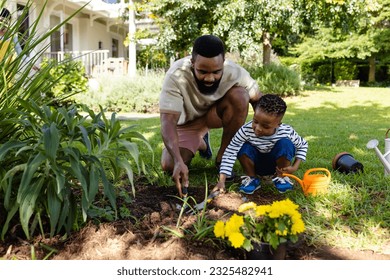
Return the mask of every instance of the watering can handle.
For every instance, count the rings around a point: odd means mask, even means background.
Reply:
[[[312,172],[321,171],[325,172],[326,174],[327,172],[327,176],[330,177],[331,177],[331,174],[329,170],[325,168],[314,168],[307,170],[305,174],[306,175],[307,175]]]

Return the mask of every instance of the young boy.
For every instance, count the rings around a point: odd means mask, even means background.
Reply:
[[[232,169],[236,159],[238,158],[245,174],[244,179],[239,190],[246,194],[252,194],[261,187],[260,180],[257,175],[263,176],[272,175],[272,180],[279,192],[283,193],[294,188],[288,177],[281,178],[282,173],[293,173],[298,170],[300,163],[305,160],[308,148],[308,143],[290,126],[281,122],[287,108],[286,103],[277,95],[268,94],[261,97],[255,108],[253,120],[245,124],[239,129],[223,154],[220,170],[219,181],[214,190],[224,191],[226,177],[231,175]]]

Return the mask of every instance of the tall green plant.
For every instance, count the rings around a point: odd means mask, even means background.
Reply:
[[[64,230],[69,232],[78,224],[80,214],[84,222],[87,218],[88,212],[97,194],[102,193],[116,212],[114,183],[125,171],[133,186],[133,162],[139,171],[139,153],[137,143],[133,140],[139,140],[149,145],[144,137],[135,131],[133,126],[122,128],[114,113],[108,120],[100,107],[100,113],[96,114],[84,106],[61,107],[55,108],[47,105],[53,103],[53,99],[46,98],[62,77],[51,79],[50,72],[56,65],[50,63],[43,65],[38,73],[31,70],[48,46],[40,47],[47,42],[51,35],[83,8],[81,8],[68,18],[42,35],[38,36],[38,24],[42,17],[45,4],[30,27],[29,34],[25,38],[23,51],[19,56],[15,55],[13,47],[4,43],[11,40],[18,33],[23,17],[10,25],[0,45],[6,48],[5,56],[0,62],[0,211],[0,227],[2,240],[7,233],[10,226],[20,223],[27,238],[31,237],[38,225],[44,234],[47,229],[51,236]],[[66,92],[63,96],[54,96],[57,103],[77,92]],[[39,46],[40,50],[26,62],[24,55],[29,54]],[[27,14],[32,5],[28,2],[22,15]],[[2,1],[0,7],[6,2]]]
[[[6,48],[4,57],[0,61],[0,143],[7,142],[11,137],[16,138],[23,136],[23,131],[19,125],[20,111],[25,112],[25,107],[20,105],[20,101],[33,100],[40,103],[51,101],[42,99],[54,86],[58,80],[47,81],[54,64],[50,63],[35,72],[33,68],[37,63],[42,54],[49,48],[48,42],[52,34],[57,31],[84,7],[82,7],[68,18],[44,33],[38,33],[39,22],[42,20],[43,12],[46,7],[47,1],[44,2],[41,11],[36,10],[37,19],[31,23],[28,34],[22,34],[24,46],[20,55],[16,55],[12,42],[7,45],[18,33],[22,24],[30,9],[33,9],[32,2],[28,1],[25,6],[25,8],[17,20],[10,23],[6,32],[0,42],[0,48]],[[0,8],[4,7],[6,1],[0,1]],[[59,100],[68,96],[56,98]]]
[[[3,175],[0,186],[5,195],[4,202],[4,207],[7,212],[7,219],[2,228],[2,239],[6,233],[12,220],[18,211],[21,225],[27,238],[31,236],[37,221],[41,223],[42,217],[48,217],[50,226],[50,236],[59,233],[63,229],[70,232],[76,222],[79,208],[84,222],[87,218],[87,213],[100,189],[109,202],[116,212],[115,190],[112,181],[106,174],[106,169],[112,170],[113,181],[120,179],[121,170],[125,170],[130,181],[133,186],[133,169],[130,159],[131,157],[138,168],[139,160],[139,153],[137,144],[132,140],[137,139],[142,141],[148,145],[147,140],[140,134],[134,130],[134,126],[122,128],[114,113],[110,119],[106,119],[102,109],[98,115],[85,108],[81,107],[89,113],[88,117],[81,115],[77,106],[56,109],[40,105],[32,101],[27,102],[21,102],[27,111],[19,121],[25,132],[26,138],[22,140],[13,139],[0,147],[0,162],[13,163],[7,166],[2,165],[0,169]]]

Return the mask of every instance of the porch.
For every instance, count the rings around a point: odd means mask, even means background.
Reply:
[[[127,74],[128,65],[128,61],[123,58],[109,58],[109,50],[86,50],[84,51],[73,51],[65,52],[61,51],[57,52],[47,52],[42,55],[46,58],[53,59],[59,62],[70,56],[73,60],[81,61],[85,68],[85,74],[89,77],[96,77],[103,74],[122,75]]]

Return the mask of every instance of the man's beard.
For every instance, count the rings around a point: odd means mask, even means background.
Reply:
[[[195,80],[198,87],[198,89],[201,93],[206,95],[210,95],[214,93],[215,93],[218,88],[222,77],[218,80],[214,81],[214,83],[210,86],[206,86],[204,82],[204,81],[199,80],[193,72]]]

